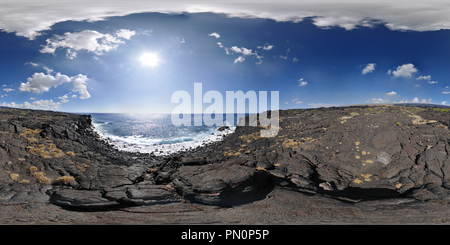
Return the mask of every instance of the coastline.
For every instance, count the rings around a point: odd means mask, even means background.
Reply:
[[[136,144],[122,142],[113,140],[109,137],[95,129],[95,125],[93,125],[95,132],[99,135],[101,140],[112,146],[116,149],[120,151],[136,153],[150,154],[152,156],[168,156],[172,154],[184,152],[188,151],[193,150],[199,147],[203,147],[215,142],[223,140],[224,137],[235,132],[236,127],[232,126],[226,129],[219,131],[220,126],[216,128],[215,132],[210,135],[199,140],[193,141],[184,142],[168,144],[156,144],[152,145]]]
[[[450,149],[449,116],[446,111],[434,108],[393,106],[387,107],[353,106],[338,108],[303,109],[280,111],[280,132],[275,138],[259,138],[260,127],[240,127],[223,139],[201,147],[164,156],[122,151],[104,141],[93,129],[91,116],[57,112],[11,109],[2,109],[0,116],[0,223],[210,223],[235,222],[248,223],[290,223],[329,222],[333,223],[370,222],[417,223],[450,222],[442,218],[449,210],[448,170],[450,166],[446,149]],[[423,210],[432,210],[433,214],[419,213]],[[418,210],[414,215],[408,215],[409,210]],[[392,214],[392,207],[396,208],[396,213]]]

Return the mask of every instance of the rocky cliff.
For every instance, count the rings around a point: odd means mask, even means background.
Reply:
[[[276,137],[262,138],[260,134],[261,127],[238,127],[235,133],[214,144],[191,151],[158,158],[145,154],[119,152],[101,140],[92,129],[90,116],[57,112],[10,109],[0,109],[0,205],[35,203],[60,206],[67,210],[85,211],[118,210],[129,207],[158,205],[178,203],[196,203],[225,207],[236,206],[267,198],[275,188],[312,194],[353,203],[382,199],[403,199],[417,202],[436,201],[447,203],[450,199],[450,133],[448,129],[450,115],[446,109],[397,106],[355,106],[347,107],[280,111],[279,133]]]

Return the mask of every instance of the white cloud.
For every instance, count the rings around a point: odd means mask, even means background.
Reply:
[[[417,78],[415,79],[418,80],[430,80],[431,78],[431,76],[429,75],[427,76],[420,76]]]
[[[327,107],[338,106],[338,104],[321,103],[319,103],[311,102],[313,103],[309,103],[307,104],[313,107]]]
[[[302,104],[303,102],[302,101],[298,101],[298,98],[296,98],[292,100],[293,103],[298,104]],[[286,104],[288,103],[287,101]]]
[[[386,103],[390,102],[390,100],[381,98],[374,98],[366,102],[371,103]]]
[[[53,72],[53,69],[49,68],[45,66],[43,67],[49,75],[51,73]]]
[[[12,107],[13,108],[32,109],[54,110],[56,110],[60,109],[61,102],[54,102],[54,101],[50,99],[51,100],[43,100],[35,101],[31,103],[27,102],[25,102],[21,104],[17,104],[14,102],[9,103],[3,102],[0,106]]]
[[[30,97],[30,100],[36,100],[36,98],[32,97]]]
[[[299,86],[305,86],[309,83],[308,82],[303,80],[305,79],[303,78],[300,79],[296,82],[299,82]]]
[[[369,63],[369,65],[368,63],[364,69],[363,68],[362,74],[372,73],[375,69],[376,65],[375,63]]]
[[[238,48],[240,47],[234,46],[229,49],[229,50],[233,50],[231,51],[238,53],[242,53],[242,54],[247,56],[250,55],[257,55],[256,51],[255,54],[254,52],[253,54],[252,49],[248,49],[244,47]]]
[[[134,31],[132,31],[128,29],[121,29],[117,31],[116,34],[117,37],[122,38],[129,40],[132,39],[130,38],[136,34],[136,32]]]
[[[73,81],[74,89],[71,91],[76,92],[80,93],[79,94],[79,98],[84,100],[90,98],[91,96],[87,90],[86,81],[89,79],[84,75],[80,74],[74,77],[73,76]]]
[[[236,46],[234,46],[229,49],[237,53],[242,53],[242,49],[241,49]]]
[[[220,35],[218,33],[214,32],[210,34],[207,35],[210,36],[214,36],[216,38],[220,38]]]
[[[21,83],[20,88],[19,86],[19,91],[24,92],[30,92],[40,94],[44,92],[48,92],[52,87],[56,87],[65,83],[72,83],[73,87],[72,92],[79,92],[79,99],[86,99],[91,97],[87,89],[86,83],[89,79],[84,75],[80,74],[73,77],[69,77],[69,76],[58,73],[54,76],[50,74],[38,73],[34,73],[31,77],[27,78],[27,83]]]
[[[81,7],[79,1],[58,1],[54,0],[42,1],[20,0],[4,0],[0,9],[0,28],[7,32],[14,32],[18,35],[33,39],[44,30],[48,30],[56,23],[72,20],[77,21],[87,21],[91,22],[98,21],[114,16],[123,16],[135,13],[155,12],[171,14],[176,13],[204,13],[208,12],[224,14],[230,17],[253,18],[266,18],[278,21],[289,21],[298,22],[310,17],[315,25],[322,28],[339,27],[349,30],[361,27],[372,27],[376,25],[383,25],[392,30],[399,30],[430,31],[444,29],[450,29],[450,2],[440,0],[417,1],[401,0],[396,1],[386,0],[375,0],[360,1],[350,0],[332,1],[328,0],[290,1],[279,1],[267,0],[251,1],[247,0],[230,2],[226,1],[213,1],[193,0],[187,1],[177,0],[155,1],[129,0],[125,3],[120,1],[84,1]]]
[[[4,88],[3,91],[8,92],[15,91],[15,89],[8,88]]]
[[[397,95],[397,92],[393,91],[390,92],[385,94],[388,95]]]
[[[450,86],[445,86],[446,90],[448,88],[450,88]]]
[[[296,57],[294,57],[292,61],[294,62],[298,62],[300,60]]]
[[[68,98],[67,94],[66,94],[63,96],[58,97],[58,99],[61,99],[61,103],[66,103],[70,101],[66,99]]]
[[[391,70],[390,68],[386,74],[389,75],[393,72]]]
[[[409,63],[410,64],[406,64],[397,67],[397,70],[393,71],[392,74],[396,77],[411,77],[413,72],[414,73],[418,71],[417,70],[414,66],[413,64]]]
[[[423,103],[428,104],[432,103],[432,100],[430,99],[426,100],[428,99],[423,99],[420,101],[418,97],[416,97],[411,101],[405,100],[407,99],[397,102],[394,103]]]
[[[54,37],[46,40],[47,44],[39,51],[42,53],[53,53],[59,48],[67,48],[66,53],[66,58],[72,59],[77,56],[77,51],[81,50],[85,50],[93,53],[97,55],[101,55],[105,53],[117,49],[119,45],[126,43],[120,38],[129,39],[136,32],[124,29],[120,29],[114,37],[110,34],[103,34],[93,30],[86,30],[72,33],[67,31],[63,36],[58,35],[54,35]]]
[[[242,53],[245,55],[252,55],[257,53],[252,53],[252,51],[253,50],[242,47]]]
[[[75,98],[77,98],[77,96],[78,95],[74,94],[70,97]]]
[[[23,65],[27,65],[28,64],[34,66],[40,66],[36,63],[31,62],[27,62]]]
[[[54,76],[49,74],[45,75],[44,73],[34,73],[31,78],[27,78],[27,83],[21,83],[20,88],[19,86],[19,91],[23,92],[27,92],[38,93],[38,94],[49,91],[51,87],[56,87],[66,82],[71,82],[71,78],[65,75],[60,75],[62,74],[58,73]]]
[[[246,59],[242,56],[240,56],[236,59],[235,59],[234,63],[241,63]]]
[[[257,46],[258,49],[270,50],[275,46],[266,44],[265,46]]]
[[[437,81],[431,81],[431,75],[426,75],[428,76],[420,76],[417,78],[415,79],[418,80],[428,80],[428,83],[431,84],[436,84],[439,82]]]
[[[447,101],[441,101],[443,102],[440,104],[445,105],[449,102]]]
[[[256,51],[254,52],[250,49],[243,47],[240,48],[236,46],[232,46],[231,48],[224,47],[224,45],[220,42],[218,42],[219,47],[224,49],[225,50],[227,55],[230,55],[234,53],[239,54],[243,54],[243,56],[239,56],[238,58],[234,60],[234,63],[240,63],[244,61],[246,56],[254,55],[258,61],[254,62],[258,65],[260,65],[262,62],[263,56],[258,55],[258,54]]]
[[[444,94],[450,94],[450,92],[446,91],[441,92]]]
[[[285,102],[285,104],[289,104],[289,102]]]

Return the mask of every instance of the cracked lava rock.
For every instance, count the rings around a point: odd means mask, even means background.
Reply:
[[[237,127],[235,132],[220,141],[204,147],[163,157],[157,157],[147,154],[119,152],[106,142],[101,140],[93,129],[90,116],[58,112],[1,108],[0,114],[0,205],[20,205],[29,204],[55,205],[69,211],[107,211],[111,212],[137,207],[180,203],[204,205],[219,207],[234,207],[255,202],[270,197],[275,188],[311,194],[351,203],[388,199],[395,200],[405,199],[417,202],[437,201],[443,203],[450,201],[450,131],[450,113],[444,109],[428,107],[383,105],[284,110],[279,112],[279,132],[275,137],[265,138],[260,135],[261,126],[249,126]]]

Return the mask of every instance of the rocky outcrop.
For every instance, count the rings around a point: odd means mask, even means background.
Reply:
[[[318,194],[353,202],[389,198],[412,198],[418,200],[435,200],[448,201],[450,186],[449,131],[447,127],[450,118],[447,112],[440,109],[396,106],[374,107],[357,107],[280,111],[280,132],[275,138],[260,138],[261,127],[238,127],[236,132],[214,146],[194,151],[190,155],[206,159],[209,165],[189,166],[179,162],[180,167],[171,177],[179,193],[190,200],[208,204],[225,205],[220,195],[231,186],[238,186],[250,179],[256,180],[252,185],[262,188],[275,185],[300,191]]]
[[[138,206],[160,205],[171,203],[188,202],[227,207],[239,205],[266,198],[275,187],[320,195],[349,202],[393,198],[407,198],[418,201],[450,202],[450,133],[447,127],[450,123],[450,116],[444,109],[396,106],[355,106],[335,108],[280,111],[279,133],[275,137],[265,138],[260,135],[261,126],[251,127],[237,127],[236,132],[213,144],[190,151],[159,158],[148,154],[119,152],[100,139],[92,129],[90,116],[46,111],[2,109],[0,113],[0,204],[49,203],[71,210],[91,211],[102,210],[114,210]]]

